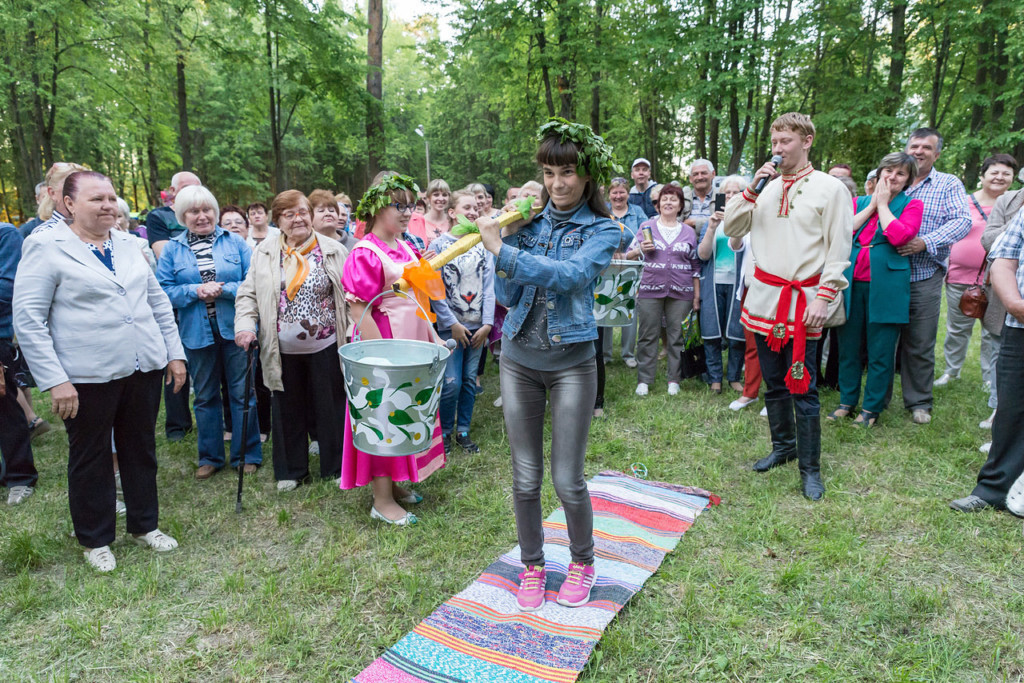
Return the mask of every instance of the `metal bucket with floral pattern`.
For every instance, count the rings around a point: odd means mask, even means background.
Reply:
[[[446,346],[424,341],[397,339],[377,339],[351,342],[342,346],[338,352],[341,357],[354,445],[358,449],[372,455],[391,457],[402,457],[422,452],[428,448],[432,440],[446,362],[451,352]],[[368,303],[364,315],[376,298],[388,292],[383,292]],[[395,292],[414,300],[404,292]],[[356,328],[362,324],[362,316]]]
[[[602,272],[597,281],[594,292],[594,307],[593,311],[598,327],[624,327],[633,324],[636,302],[636,295],[643,267],[642,261],[612,260],[607,268]]]

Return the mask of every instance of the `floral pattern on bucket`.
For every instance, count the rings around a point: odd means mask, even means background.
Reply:
[[[642,271],[642,265],[639,261],[613,260],[606,270],[598,277],[594,292],[594,314],[597,325],[601,327],[622,327],[632,324],[635,312],[635,293]]]

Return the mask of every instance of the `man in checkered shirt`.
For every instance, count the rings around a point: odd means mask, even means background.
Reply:
[[[906,192],[911,198],[922,200],[924,212],[919,235],[897,250],[901,255],[909,256],[911,271],[910,317],[902,332],[901,383],[905,407],[912,412],[912,420],[919,425],[931,422],[936,341],[940,310],[942,283],[951,246],[966,236],[972,227],[964,184],[955,176],[935,170],[934,165],[941,153],[943,138],[936,129],[920,128],[911,133],[905,151],[916,158],[918,166],[917,178]]]
[[[1024,516],[1024,432],[1020,425],[1024,420],[1024,403],[1020,399],[1024,394],[1024,209],[1020,209],[1005,232],[996,241],[989,255],[991,280],[996,294],[1007,309],[997,367],[999,409],[993,422],[993,438],[987,461],[979,472],[976,486],[971,495],[951,502],[950,507],[961,512],[973,512],[990,507],[1005,508],[1019,516]]]

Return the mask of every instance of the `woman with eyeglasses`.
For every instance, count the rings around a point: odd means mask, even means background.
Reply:
[[[321,478],[337,480],[341,469],[342,435],[335,408],[346,403],[338,347],[344,344],[348,321],[342,275],[347,255],[340,243],[313,231],[313,210],[306,196],[298,190],[289,190],[276,195],[271,206],[272,218],[281,231],[277,238],[264,240],[254,249],[248,274],[236,293],[235,344],[247,350],[258,338],[264,383],[271,390],[273,463],[278,492],[291,491],[310,477],[307,434],[314,419],[319,443]]]
[[[350,319],[360,327],[351,334],[354,340],[357,334],[361,340],[395,338],[428,341],[434,340],[430,323],[417,315],[419,308],[414,300],[393,293],[377,298],[383,292],[390,292],[394,282],[401,277],[406,266],[419,261],[420,253],[411,246],[405,235],[416,201],[416,187],[411,178],[387,170],[377,175],[356,209],[356,218],[366,221],[367,230],[364,238],[353,248],[345,265],[343,282],[350,308]],[[401,526],[415,524],[418,519],[399,504],[415,504],[423,501],[420,495],[401,486],[397,482],[420,482],[446,464],[439,417],[435,419],[432,437],[425,452],[402,457],[380,457],[360,451],[353,444],[351,420],[346,416],[341,489],[351,489],[371,484],[373,496],[370,518]]]

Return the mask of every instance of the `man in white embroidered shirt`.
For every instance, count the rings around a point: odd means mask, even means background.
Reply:
[[[754,464],[754,471],[763,472],[798,458],[804,497],[819,501],[825,492],[820,476],[820,405],[817,392],[818,344],[830,305],[848,285],[843,274],[850,261],[853,213],[848,192],[838,179],[814,169],[807,159],[816,131],[809,116],[793,112],[780,116],[771,126],[772,155],[782,157],[777,169],[770,161],[757,171],[749,187],[731,199],[726,208],[725,233],[734,238],[748,234],[756,269],[742,309],[741,324],[755,334],[760,366],[767,385],[766,402],[773,448],[771,453]],[[759,193],[757,183],[768,180]]]

